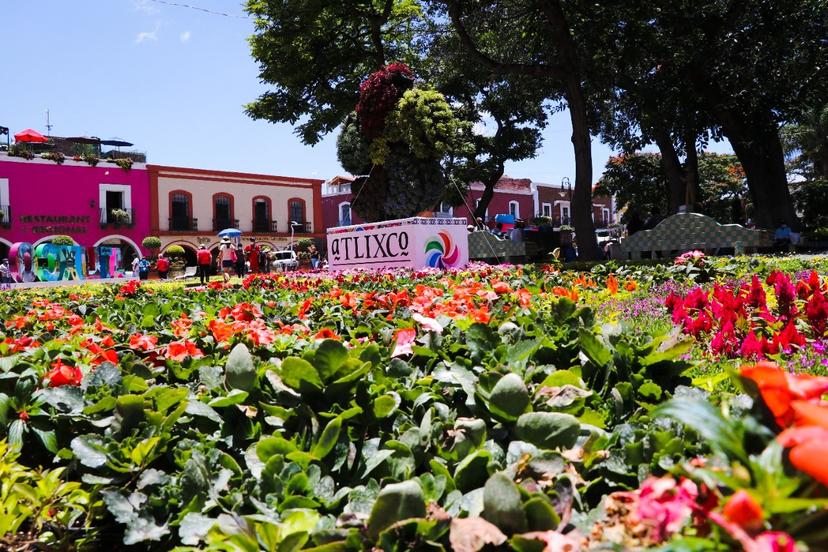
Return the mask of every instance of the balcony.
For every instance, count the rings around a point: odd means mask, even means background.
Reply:
[[[8,229],[11,225],[11,213],[10,206],[6,205],[0,205],[0,226]]]
[[[277,232],[277,220],[261,219],[255,219],[255,217],[252,221],[252,231],[255,233],[273,233]]]
[[[174,217],[169,219],[169,230],[172,231],[182,232],[197,231],[198,227],[198,222],[196,218],[188,217]]]
[[[100,218],[99,220],[101,228],[109,228],[107,227],[118,228],[122,227],[131,228],[134,224],[135,218],[133,209],[110,209],[102,208],[100,211]]]
[[[311,226],[310,222],[292,222],[293,229],[293,233],[298,234],[307,234],[311,233]],[[291,228],[289,223],[288,232],[290,232]]]
[[[225,229],[232,228],[239,229],[239,219],[219,218],[217,219],[213,219],[213,229],[215,232],[219,232]]]

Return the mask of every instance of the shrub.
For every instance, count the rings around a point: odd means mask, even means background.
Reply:
[[[147,236],[142,241],[142,246],[147,249],[159,249],[161,246],[161,242],[160,238],[153,236]]]
[[[129,158],[122,158],[118,159],[110,160],[110,162],[114,163],[119,167],[124,170],[130,170],[133,164],[133,160]]]
[[[50,241],[55,245],[64,245],[71,246],[75,244],[74,240],[70,236],[66,235],[57,235]]]
[[[182,257],[185,255],[185,251],[183,247],[179,245],[171,245],[167,247],[164,253],[170,257]]]
[[[91,166],[95,166],[99,163],[100,159],[96,156],[92,154],[84,154],[81,159]]]
[[[309,238],[302,238],[297,240],[294,248],[297,252],[303,251],[307,251],[314,243],[313,239]]]
[[[543,216],[539,217],[534,217],[529,220],[529,225],[536,226],[553,226],[555,221],[550,217]]]
[[[33,152],[29,149],[21,144],[15,144],[10,147],[8,154],[10,156],[14,156],[24,158],[30,160],[34,158]]]
[[[57,152],[47,152],[41,154],[41,158],[54,161],[57,165],[63,164],[65,160],[64,154]]]
[[[121,209],[114,209],[110,212],[112,217],[116,223],[130,223],[130,217],[129,213],[125,210]]]

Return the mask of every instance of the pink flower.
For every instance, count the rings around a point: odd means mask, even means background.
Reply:
[[[414,344],[416,337],[416,329],[411,328],[398,329],[395,335],[395,346],[391,356],[393,358],[404,355],[413,354],[412,345]]]
[[[793,538],[785,532],[773,531],[761,533],[755,540],[756,548],[750,552],[797,552],[798,549]]]
[[[441,334],[443,330],[443,326],[433,318],[426,317],[418,313],[414,313],[412,316],[413,320],[417,322],[422,327],[428,331],[432,331],[436,333]]]
[[[639,489],[631,493],[618,493],[633,498],[636,503],[634,518],[648,526],[652,531],[652,537],[658,542],[663,542],[682,528],[697,508],[696,501],[699,495],[698,488],[691,480],[685,479],[678,483],[671,477],[667,476],[660,478],[651,477],[644,481]]]

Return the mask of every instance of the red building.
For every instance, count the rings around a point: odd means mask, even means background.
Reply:
[[[537,182],[533,182],[535,193],[536,216],[548,217],[553,219],[555,227],[572,224],[571,213],[572,188],[570,183],[566,180],[560,184],[553,184]],[[605,228],[615,221],[615,212],[612,198],[607,196],[593,197],[592,212],[592,218],[596,228]]]
[[[536,211],[534,193],[531,180],[503,177],[497,184],[486,214],[486,222],[493,224],[495,215],[510,213],[521,219],[528,219],[533,217]],[[326,228],[364,223],[356,213],[351,211],[352,194],[350,177],[338,176],[326,182],[322,188],[322,209],[323,221]],[[471,185],[464,204],[453,206],[442,204],[435,210],[434,215],[448,217],[464,217],[471,222],[473,217],[468,208],[474,210],[483,194],[484,187],[482,183],[476,182]]]

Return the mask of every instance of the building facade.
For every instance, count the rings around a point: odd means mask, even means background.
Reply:
[[[55,235],[68,235],[80,246],[89,251],[87,255],[92,268],[95,247],[108,246],[121,250],[120,261],[126,267],[136,255],[142,254],[141,241],[149,232],[151,211],[148,174],[144,164],[135,163],[128,170],[102,160],[96,167],[68,157],[61,165],[46,159],[36,158],[29,160],[0,153],[0,258],[6,258],[13,243],[23,242],[35,245],[50,241]]]
[[[537,182],[532,182],[535,195],[535,216],[552,218],[554,227],[572,224],[571,214],[572,188],[563,184],[553,184]],[[592,210],[592,219],[596,228],[605,228],[614,223],[616,215],[612,198],[607,196],[593,197]]]
[[[502,177],[495,186],[494,192],[485,214],[484,221],[488,226],[494,226],[494,219],[497,214],[511,214],[518,219],[528,220],[532,218],[544,216],[553,219],[555,227],[571,224],[571,190],[561,185],[534,182],[527,178]],[[352,197],[351,188],[352,179],[344,176],[337,176],[323,183],[322,190],[323,219],[325,228],[364,223],[357,214],[351,210]],[[470,186],[463,203],[457,206],[442,204],[436,207],[434,216],[457,217],[464,217],[471,223],[474,217],[470,210],[475,210],[484,192],[484,184],[475,181]],[[596,228],[605,228],[616,220],[612,199],[608,197],[595,197],[593,201],[593,218]]]
[[[238,228],[247,239],[251,237],[276,249],[286,248],[292,240],[304,237],[324,238],[321,195],[323,180],[154,165],[148,165],[150,200],[156,207],[151,213],[150,232],[162,240],[162,251],[172,244],[181,245],[186,251],[188,264],[194,264],[195,252],[202,242],[212,249],[217,247],[219,240],[216,233],[227,228]]]

